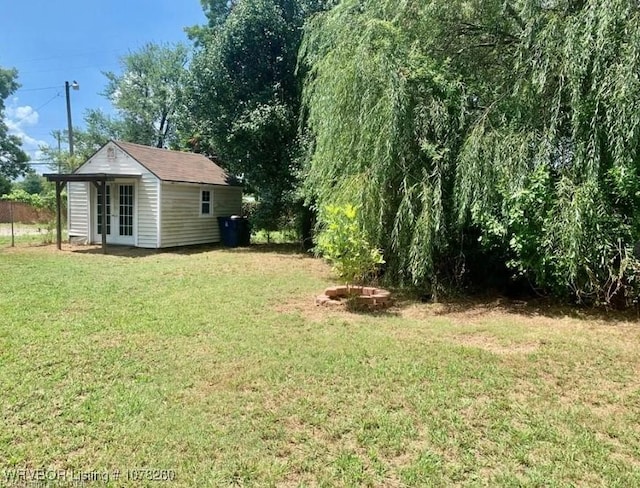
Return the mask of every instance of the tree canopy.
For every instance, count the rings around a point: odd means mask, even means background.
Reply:
[[[27,155],[21,148],[22,143],[19,137],[9,134],[9,130],[7,125],[4,120],[5,116],[5,100],[19,88],[17,81],[18,72],[14,69],[6,69],[0,68],[0,177],[11,179],[26,173],[29,167],[27,163],[29,159]]]
[[[502,2],[483,0],[477,2],[346,0],[308,25],[302,56],[310,70],[304,93],[312,144],[307,172],[307,189],[322,206],[339,201],[361,205],[361,224],[385,251],[391,279],[433,288],[444,282],[460,286],[486,276],[486,263],[492,263],[494,273],[508,272],[510,281],[526,281],[536,290],[587,301],[635,300],[637,262],[631,252],[639,237],[638,202],[640,191],[638,148],[639,52],[640,18],[637,4],[626,0],[540,1]]]
[[[150,43],[142,47],[139,51],[130,53],[121,58],[122,74],[117,74],[110,72],[104,73],[108,80],[104,95],[116,110],[116,115],[109,115],[98,109],[88,109],[84,116],[85,128],[74,128],[74,157],[66,149],[61,151],[51,147],[40,148],[52,168],[70,172],[74,170],[110,139],[115,139],[158,147],[173,148],[180,148],[177,133],[178,116],[187,69],[188,51],[184,45],[169,46]],[[69,140],[66,132],[51,134],[64,142]]]
[[[256,193],[265,221],[275,222],[292,203],[297,182],[298,128],[301,82],[295,70],[304,19],[307,12],[299,0],[243,0],[226,4],[229,8],[219,15],[215,9],[207,10],[209,17],[215,17],[207,31],[200,31],[199,46],[191,65],[191,81],[187,98],[187,115],[184,130],[188,144],[195,150],[219,156],[231,172],[243,176],[250,189]]]
[[[94,127],[102,125],[104,130],[116,135],[123,140],[158,147],[177,146],[176,133],[178,105],[181,97],[188,58],[187,48],[180,44],[174,46],[149,43],[137,51],[121,57],[122,73],[118,74],[111,72],[104,73],[108,81],[104,93],[118,113],[118,118],[109,118],[98,111],[89,111],[87,118],[94,121]]]

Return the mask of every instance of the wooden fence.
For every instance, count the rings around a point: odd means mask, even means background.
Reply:
[[[27,204],[18,202],[13,202],[13,222],[30,223],[45,223],[50,221],[55,217],[54,212],[46,209],[39,209]],[[11,223],[11,208],[12,202],[8,201],[0,201],[0,223]]]

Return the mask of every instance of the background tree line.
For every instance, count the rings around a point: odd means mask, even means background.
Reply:
[[[639,239],[640,180],[638,176],[640,21],[638,4],[629,0],[481,0],[469,1],[372,0],[202,0],[208,24],[188,28],[193,47],[149,45],[123,58],[121,74],[108,73],[105,93],[117,111],[112,118],[93,110],[86,115],[86,130],[78,132],[78,159],[50,152],[51,157],[71,169],[111,137],[157,146],[186,149],[218,157],[233,174],[240,175],[258,202],[254,224],[267,229],[296,224],[308,232],[312,216],[319,209],[342,204],[358,207],[358,226],[385,255],[385,280],[435,293],[448,289],[517,288],[583,302],[632,304],[638,297],[636,245]]]

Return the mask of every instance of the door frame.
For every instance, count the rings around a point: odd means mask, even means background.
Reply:
[[[107,244],[116,245],[132,246],[137,247],[138,243],[138,185],[136,179],[119,179],[112,181],[107,181],[105,185],[110,186],[111,226],[111,233],[107,235]],[[119,185],[131,185],[133,188],[133,236],[124,236],[124,242],[119,233]],[[91,189],[89,197],[90,216],[89,223],[90,229],[91,243],[101,243],[101,235],[97,231],[97,222],[98,190],[95,185],[91,185]],[[117,207],[117,213],[114,213],[115,204]]]

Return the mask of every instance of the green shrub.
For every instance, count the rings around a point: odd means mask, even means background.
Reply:
[[[361,283],[371,278],[376,272],[380,265],[385,262],[380,251],[371,245],[367,237],[357,222],[357,209],[351,205],[343,206],[328,206],[320,214],[320,218],[324,226],[317,239],[315,251],[317,255],[321,255],[330,262],[339,276],[344,279],[347,284]]]
[[[38,209],[46,209],[54,212],[56,208],[56,201],[55,192],[49,192],[43,195],[37,194],[31,194],[23,189],[15,188],[10,193],[2,196],[2,200],[18,202],[24,203],[32,206]],[[62,197],[65,198],[65,194],[63,193]]]

